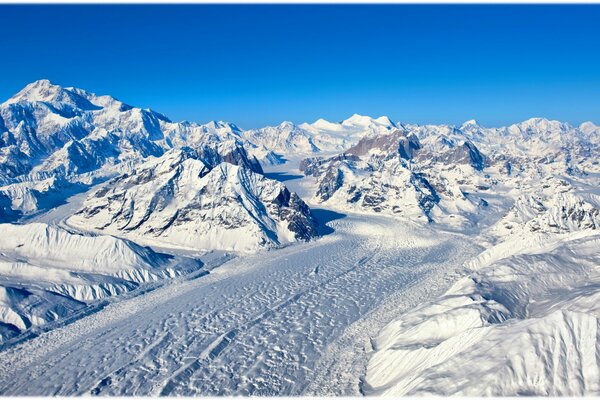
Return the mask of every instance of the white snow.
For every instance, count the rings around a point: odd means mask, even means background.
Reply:
[[[503,242],[485,251],[465,265],[471,271],[470,275],[460,280],[443,296],[404,315],[381,331],[375,343],[375,352],[369,363],[365,388],[366,393],[398,396],[421,394],[514,396],[518,395],[557,396],[599,395],[599,372],[600,364],[596,355],[600,334],[597,328],[600,311],[597,301],[600,297],[600,234],[590,227],[571,233],[532,233],[510,236]]]
[[[90,194],[80,210],[67,220],[67,224],[83,230],[92,230],[125,237],[153,245],[198,250],[226,250],[242,252],[254,252],[262,248],[289,244],[300,238],[290,226],[291,221],[281,214],[288,211],[304,218],[301,213],[291,209],[284,196],[291,196],[282,183],[268,179],[245,168],[223,163],[211,169],[187,152],[172,151],[159,158],[149,160],[134,170],[132,174],[120,177]],[[312,229],[308,220],[306,229]]]
[[[0,302],[0,324],[8,325],[8,331],[16,329],[22,331],[32,326],[38,326],[68,315],[71,311],[82,308],[84,304],[107,297],[122,294],[136,288],[142,284],[191,272],[200,267],[200,263],[157,253],[131,242],[110,236],[97,236],[69,232],[62,228],[48,224],[32,222],[24,225],[0,224],[0,288],[2,295]],[[10,337],[9,332],[1,331],[0,335]]]
[[[74,88],[63,88],[44,80],[34,82],[0,106],[0,223],[0,244],[0,393],[4,395],[491,395],[600,395],[600,176],[598,126],[589,121],[578,126],[537,117],[505,127],[488,128],[471,119],[460,126],[403,124],[356,114],[339,123],[322,120],[298,125],[288,122],[249,131],[222,120],[207,123],[173,122],[162,114]]]
[[[265,253],[237,258],[215,269],[207,276],[166,286],[144,295],[112,304],[101,311],[1,352],[0,391],[5,394],[25,394],[216,395],[241,394],[250,395],[345,393],[357,395],[360,389],[360,377],[367,361],[369,338],[400,310],[417,305],[440,294],[448,287],[462,263],[478,251],[466,238],[443,234],[411,223],[403,224],[385,217],[346,216],[323,210],[323,218],[330,213],[328,226],[333,232],[319,240]]]

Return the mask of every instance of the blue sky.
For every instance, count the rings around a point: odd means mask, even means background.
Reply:
[[[110,94],[130,104],[155,109],[175,120],[197,121],[224,120],[249,128],[290,120],[298,123],[323,117],[337,122],[355,113],[377,116],[387,115],[396,120],[417,123],[458,123],[473,118],[490,127],[540,116],[577,123],[588,120],[600,122],[600,5],[527,5],[207,5],[83,6],[1,5],[0,10],[3,36],[0,66],[0,99],[5,100],[29,82],[44,77],[58,84],[84,88],[100,94]]]

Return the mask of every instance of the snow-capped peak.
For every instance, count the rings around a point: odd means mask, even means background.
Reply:
[[[474,119],[472,119],[465,121],[461,126],[461,131],[463,128],[474,127],[478,127],[480,126],[478,122]]]
[[[395,124],[391,121],[389,117],[385,116],[381,116],[381,117],[374,119],[374,122],[386,126],[395,126]]]
[[[20,91],[5,102],[4,104],[26,103],[49,103],[59,109],[86,110],[96,110],[102,108],[92,102],[96,96],[80,89],[66,88],[54,84],[46,79],[42,79],[32,82],[26,86]]]
[[[374,118],[357,114],[353,114],[351,117],[341,122],[341,124],[345,126],[359,126],[366,127],[372,125],[378,125],[388,127],[395,127],[395,125],[387,116],[382,116],[378,118]]]
[[[40,79],[25,86],[23,89],[6,101],[9,104],[24,101],[51,101],[64,89],[57,85],[52,84],[48,79]]]
[[[536,118],[531,118],[517,124],[510,126],[512,127],[516,127],[522,130],[529,130],[539,132],[546,132],[559,131],[569,129],[569,124],[565,123],[555,120],[550,120],[546,118],[534,117]]]
[[[296,126],[293,122],[289,121],[284,121],[279,124],[278,128],[283,129],[294,129]]]
[[[204,126],[211,129],[221,129],[225,128],[230,129],[236,131],[240,129],[235,125],[235,124],[224,121],[218,120],[220,121],[213,121],[215,120],[206,123]]]
[[[320,118],[313,123],[311,124],[302,124],[301,127],[308,126],[321,130],[337,131],[342,129],[343,128],[339,124],[328,121],[322,118]]]
[[[596,125],[592,122],[591,121],[587,121],[582,123],[581,123],[579,127],[580,130],[585,133],[590,133],[599,130],[600,127]]]

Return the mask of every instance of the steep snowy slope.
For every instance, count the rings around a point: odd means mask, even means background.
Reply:
[[[246,252],[284,244],[299,240],[308,240],[316,234],[316,223],[307,205],[294,193],[290,193],[283,184],[266,178],[245,168],[226,163],[222,163],[210,169],[195,150],[184,148],[180,150],[173,150],[158,158],[151,159],[128,174],[121,175],[88,197],[82,209],[68,220],[69,224],[85,229],[93,228],[100,231],[163,245],[199,249],[220,249]]]
[[[458,282],[444,296],[405,315],[385,328],[375,342],[375,353],[369,364],[365,388],[366,394],[405,395],[423,394],[450,395],[487,395],[504,396],[527,395],[575,396],[600,394],[600,358],[598,354],[600,339],[600,309],[598,301],[600,297],[600,234],[588,231],[566,237],[551,237],[541,234],[530,236],[528,245],[524,247],[522,242],[515,242],[500,249],[491,249],[493,263],[484,263],[482,257],[470,265],[475,272]]]
[[[0,224],[1,235],[0,240],[0,341],[8,338],[29,328],[62,318],[96,300],[121,294],[136,288],[142,284],[191,272],[202,265],[198,262],[157,253],[128,241],[108,236],[94,236],[71,233],[61,228],[39,223],[31,223],[24,225]]]

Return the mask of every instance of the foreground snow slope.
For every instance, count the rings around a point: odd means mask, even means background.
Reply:
[[[460,236],[436,233],[428,228],[385,218],[367,218],[324,211],[320,216],[333,232],[319,240],[233,260],[199,279],[175,283],[138,297],[110,305],[99,312],[0,353],[0,394],[126,394],[149,395],[270,394],[359,393],[359,381],[364,369],[370,338],[399,310],[414,306],[444,292],[464,261],[477,253],[477,248]]]
[[[473,272],[456,283],[445,295],[406,314],[382,330],[375,342],[375,352],[369,363],[365,388],[366,394],[404,395],[425,394],[448,395],[488,395],[503,396],[530,395],[575,396],[600,394],[600,269],[600,234],[592,229],[558,235],[543,233],[530,234],[526,239],[522,237],[513,238],[487,250],[468,264]]]
[[[136,288],[141,284],[179,275],[199,268],[201,264],[191,260],[185,260],[157,253],[132,242],[108,236],[95,236],[72,233],[58,227],[40,223],[31,223],[24,225],[0,224],[1,235],[0,240],[0,339],[4,340],[33,327],[65,317],[96,300],[121,294]]]

